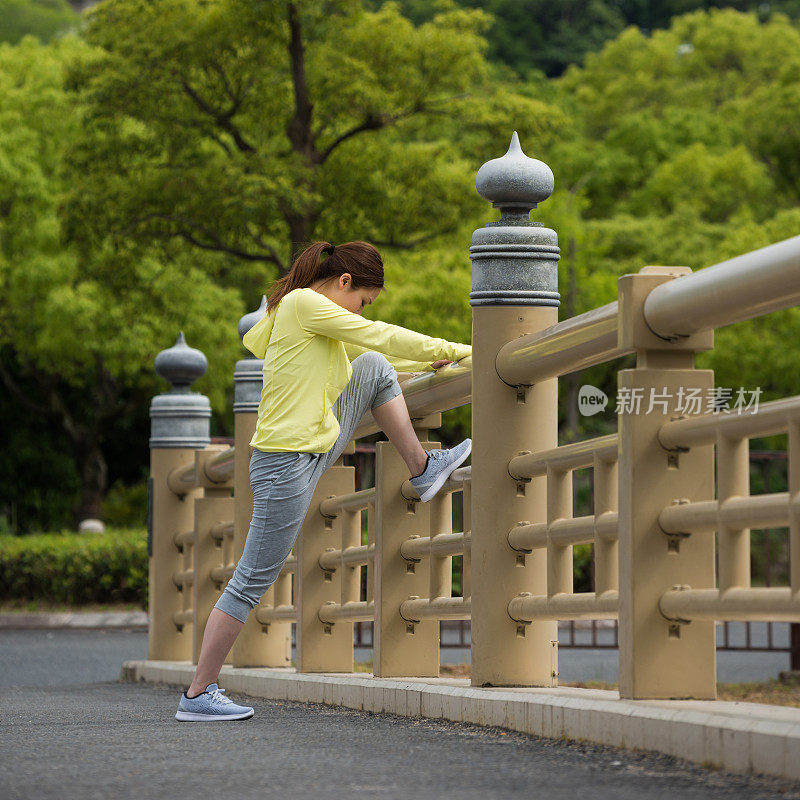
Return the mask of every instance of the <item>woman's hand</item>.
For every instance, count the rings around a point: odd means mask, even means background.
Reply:
[[[435,370],[446,365],[453,363],[451,360],[446,360],[438,360],[432,363],[431,367]]]

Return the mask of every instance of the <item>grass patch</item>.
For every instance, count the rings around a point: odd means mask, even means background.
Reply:
[[[718,684],[718,700],[739,701],[797,707],[800,707],[800,685],[784,683],[777,679],[773,679],[765,682],[741,683],[735,684]]]
[[[795,707],[800,707],[800,685],[782,682],[777,678],[761,682],[725,683],[717,683],[717,699],[721,701],[743,702]],[[618,690],[618,684],[595,681],[578,682],[560,683],[560,685],[580,688]]]

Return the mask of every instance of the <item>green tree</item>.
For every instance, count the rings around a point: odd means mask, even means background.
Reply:
[[[605,42],[615,38],[627,27],[636,27],[645,35],[670,26],[673,18],[697,10],[707,11],[713,8],[729,8],[742,12],[754,12],[763,21],[775,14],[785,14],[795,20],[800,18],[800,0],[773,0],[767,3],[760,0],[550,0],[457,0],[461,6],[480,9],[491,14],[492,23],[486,34],[489,59],[496,63],[505,65],[521,76],[529,76],[540,70],[550,77],[561,75],[570,64],[580,65],[588,53],[600,50]],[[418,25],[430,20],[446,0],[398,0],[402,13]],[[372,9],[379,8],[386,0],[365,0],[365,4]]]
[[[147,250],[100,239],[90,247],[64,233],[59,211],[73,177],[64,166],[64,144],[77,140],[85,111],[63,87],[65,63],[90,56],[85,45],[70,37],[45,47],[29,36],[16,47],[0,46],[0,134],[3,157],[0,161],[0,383],[16,407],[17,425],[3,425],[3,446],[11,461],[30,463],[27,451],[18,449],[17,429],[29,430],[35,442],[54,426],[59,432],[57,442],[69,452],[77,494],[73,522],[97,514],[108,483],[107,440],[132,415],[145,415],[149,397],[161,388],[152,371],[153,354],[172,344],[181,326],[192,344],[202,344],[208,353],[211,370],[198,387],[210,395],[217,409],[225,408],[230,366],[238,351],[234,320],[244,311],[239,293],[216,286],[199,260],[165,247]],[[15,488],[4,483],[1,506],[15,502],[19,510],[35,508],[30,486],[16,486],[16,500],[5,494]],[[46,443],[41,449],[41,462],[51,453]],[[61,481],[69,491],[74,481],[66,476]],[[32,523],[21,519],[23,529]],[[64,459],[57,460],[63,473]]]
[[[269,280],[288,268],[293,252],[306,241],[366,239],[387,250],[405,251],[452,234],[463,219],[481,212],[472,184],[476,160],[486,151],[488,134],[508,136],[513,120],[523,114],[531,130],[549,135],[560,116],[545,104],[504,87],[492,93],[482,31],[488,20],[482,12],[448,9],[417,29],[392,3],[371,14],[353,0],[257,3],[253,0],[215,0],[200,7],[188,0],[108,0],[91,11],[86,36],[99,50],[98,59],[76,66],[72,79],[88,106],[86,135],[71,156],[76,175],[69,210],[72,228],[90,238],[109,234],[119,241],[181,241],[191,250],[222,254],[215,280],[242,290],[251,303]]]
[[[730,10],[714,10],[677,17],[669,29],[647,37],[632,28],[588,58],[583,68],[573,67],[557,82],[564,106],[572,115],[561,139],[542,153],[555,172],[557,187],[570,187],[583,179],[581,217],[577,220],[579,262],[590,267],[579,279],[578,312],[615,299],[617,276],[649,264],[685,265],[698,269],[797,234],[797,179],[800,173],[800,104],[792,103],[800,61],[800,32],[786,17],[774,16],[767,20]],[[765,389],[765,398],[800,392],[798,354],[784,344],[800,335],[800,318],[792,311],[719,331],[715,352],[701,356],[697,363],[715,368],[718,385]],[[564,231],[573,230],[559,210],[559,195],[565,188],[558,188],[552,200],[542,206],[540,218],[560,231],[564,248]],[[616,364],[592,370],[593,382],[613,393]],[[776,360],[783,365],[779,375],[772,374]]]
[[[33,35],[43,42],[47,42],[53,37],[76,27],[78,22],[78,16],[65,0],[0,0],[0,42],[17,43],[26,35]]]

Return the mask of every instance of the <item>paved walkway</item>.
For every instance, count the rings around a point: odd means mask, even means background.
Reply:
[[[173,688],[105,683],[89,685],[0,690],[0,761],[4,766],[2,796],[8,800],[69,800],[73,798],[157,799],[192,796],[242,800],[269,798],[375,798],[435,800],[476,800],[545,797],[549,800],[569,800],[589,794],[594,800],[691,800],[695,798],[799,798],[800,790],[788,783],[706,771],[671,758],[547,740],[475,726],[371,714],[332,707],[255,699],[256,717],[243,723],[183,724],[173,720],[178,695]]]
[[[710,771],[667,757],[621,751],[606,747],[539,739],[527,735],[437,720],[411,719],[316,705],[253,698],[257,716],[243,723],[208,725],[180,724],[173,719],[179,693],[173,688],[140,684],[123,684],[101,676],[111,670],[115,675],[142,635],[123,632],[0,632],[0,762],[3,766],[3,800],[157,799],[190,796],[237,800],[309,797],[334,800],[357,797],[405,800],[500,800],[524,798],[559,800],[590,794],[592,800],[728,798],[800,798],[800,784]]]

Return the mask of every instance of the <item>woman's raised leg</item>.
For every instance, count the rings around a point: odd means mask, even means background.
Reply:
[[[349,442],[364,413],[371,410],[375,420],[402,456],[413,476],[419,475],[425,468],[427,456],[414,431],[395,370],[385,357],[375,352],[366,352],[354,359],[352,363],[353,372],[350,381],[334,404],[333,410],[340,426],[340,435],[331,450],[323,455],[318,466],[319,471],[323,471],[334,464]]]
[[[401,394],[372,409],[373,417],[406,462],[412,476],[416,476],[422,473],[425,468],[427,460],[427,453],[421,445],[412,425],[404,396]]]

